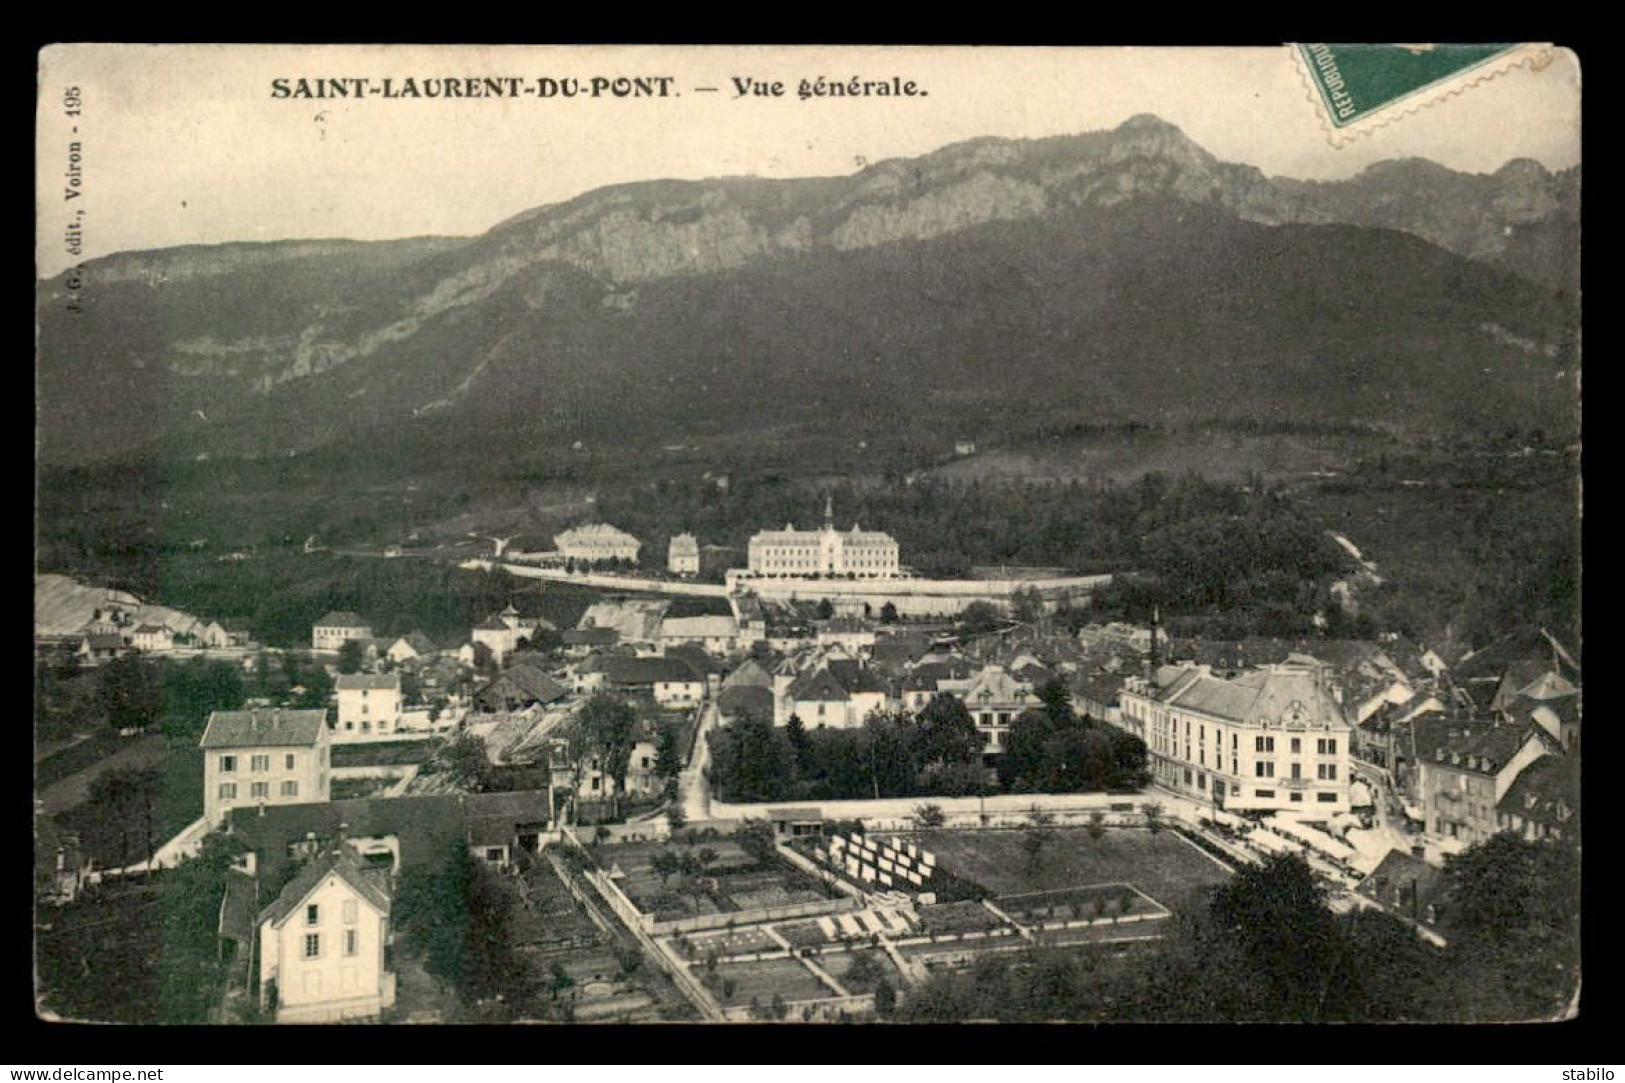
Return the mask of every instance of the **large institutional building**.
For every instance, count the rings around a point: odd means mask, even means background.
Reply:
[[[1149,678],[1129,678],[1120,695],[1120,725],[1146,742],[1155,779],[1169,788],[1233,811],[1276,810],[1330,816],[1350,810],[1350,743],[1353,730],[1316,667],[1282,665],[1263,668],[1228,679],[1214,675],[1208,666],[1162,666]]]
[[[895,539],[884,533],[862,531],[855,523],[850,531],[840,532],[834,527],[832,505],[827,499],[824,525],[821,530],[797,530],[790,523],[781,531],[766,531],[754,535],[749,541],[748,566],[752,573],[776,576],[851,575],[862,578],[894,578],[899,573],[899,548]]]
[[[636,563],[641,545],[637,538],[608,524],[599,523],[580,526],[555,536],[555,546],[563,558],[591,563],[616,559]]]

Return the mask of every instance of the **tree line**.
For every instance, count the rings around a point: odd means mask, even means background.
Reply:
[[[912,1022],[1006,1021],[1171,1022],[1507,1022],[1561,1019],[1572,1009],[1579,979],[1578,856],[1563,844],[1530,842],[1504,833],[1446,860],[1439,927],[1449,946],[1436,949],[1400,919],[1377,909],[1334,914],[1309,867],[1296,855],[1279,855],[1258,866],[1245,866],[1192,913],[1176,917],[1171,935],[1138,954],[1118,958],[1104,948],[1034,949],[1019,955],[984,955],[968,972],[931,976],[901,1004],[897,1017]]]
[[[964,703],[950,694],[936,695],[917,715],[872,713],[860,728],[809,728],[794,714],[783,727],[775,727],[770,719],[746,713],[711,733],[711,781],[723,802],[744,803],[797,800],[871,799],[935,795],[959,796],[998,792],[1074,792],[1137,788],[1147,780],[1147,753],[1143,740],[1075,713],[1065,684],[1052,680],[1039,692],[1045,706],[1024,711],[1011,724],[1009,750],[999,757],[995,774],[984,766],[984,738]]]

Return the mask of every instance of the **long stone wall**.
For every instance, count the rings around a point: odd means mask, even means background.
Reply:
[[[1014,580],[847,579],[835,578],[776,578],[729,574],[729,589],[747,590],[768,601],[816,601],[827,598],[833,603],[866,604],[876,611],[890,602],[903,617],[954,616],[978,600],[1005,606],[1018,590],[1035,589],[1050,609],[1065,601],[1081,600],[1111,583],[1111,575],[1080,576],[1052,579]]]

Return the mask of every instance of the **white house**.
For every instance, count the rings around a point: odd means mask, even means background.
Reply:
[[[130,644],[135,650],[149,652],[159,652],[172,650],[174,646],[174,635],[169,628],[161,625],[143,624],[135,629],[131,635]]]
[[[697,575],[700,570],[700,554],[697,539],[691,533],[684,533],[671,537],[668,549],[668,570],[672,575]]]
[[[213,711],[200,742],[204,755],[204,793],[205,817],[212,826],[222,824],[231,808],[330,801],[330,735],[324,710],[270,710]]]
[[[1328,675],[1322,666],[1268,666],[1231,679],[1214,676],[1208,665],[1161,666],[1151,678],[1129,677],[1120,695],[1120,727],[1145,736],[1155,780],[1176,792],[1232,810],[1284,810],[1330,816],[1350,810],[1350,763],[1353,729],[1331,692]]]
[[[336,743],[342,743],[389,737],[399,730],[402,717],[402,696],[399,674],[389,673],[380,675],[362,674],[342,674],[336,680],[337,718],[332,740]]]
[[[355,613],[346,611],[337,611],[329,613],[314,624],[312,634],[312,648],[318,651],[339,651],[348,640],[368,640],[374,638],[371,625]]]
[[[636,563],[641,544],[635,537],[608,524],[598,523],[577,527],[554,536],[555,546],[561,556],[568,560],[591,563],[618,559]]]
[[[261,1006],[274,1012],[277,1023],[317,1023],[378,1017],[395,1002],[395,975],[386,968],[385,948],[390,942],[391,887],[388,870],[367,867],[349,845],[342,842],[308,863],[259,915],[257,929]]]
[[[991,754],[1004,752],[1008,747],[1010,730],[1015,718],[1028,708],[1040,706],[1041,702],[1028,684],[1017,679],[1000,665],[988,665],[975,675],[966,691],[960,695],[984,740],[984,751]]]
[[[726,655],[737,647],[739,628],[733,615],[716,615],[678,618],[666,617],[661,621],[660,640],[663,647],[691,643],[701,645],[709,654]]]
[[[414,631],[408,635],[397,638],[385,652],[385,656],[389,661],[398,664],[408,661],[428,658],[437,652],[437,648],[422,631]]]

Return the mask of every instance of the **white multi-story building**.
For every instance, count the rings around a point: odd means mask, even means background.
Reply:
[[[895,539],[884,533],[863,530],[855,523],[850,531],[841,532],[834,527],[832,505],[827,499],[824,525],[821,530],[797,530],[790,523],[781,531],[762,531],[749,539],[748,566],[752,573],[778,576],[851,575],[861,578],[895,578],[899,571],[899,548]]]
[[[554,537],[555,546],[562,558],[579,562],[591,563],[619,559],[636,563],[641,545],[637,538],[608,524],[598,523],[573,528]]]
[[[668,570],[672,575],[697,575],[700,570],[700,554],[697,539],[691,533],[684,533],[671,537],[668,549]]]
[[[346,843],[310,861],[259,915],[257,936],[262,1007],[271,1008],[271,990],[275,988],[275,1020],[280,1023],[312,1023],[378,1017],[395,1002],[395,975],[387,969],[385,948],[390,942],[391,887],[386,870],[367,868]]]
[[[204,755],[204,791],[205,817],[212,826],[222,824],[231,808],[330,801],[330,735],[324,710],[276,710],[213,711],[200,742]]]
[[[1273,665],[1229,679],[1214,675],[1207,665],[1162,666],[1151,678],[1129,677],[1120,695],[1120,727],[1145,739],[1155,780],[1163,786],[1233,811],[1276,810],[1331,815],[1348,811],[1352,728],[1333,695],[1322,667]]]
[[[362,674],[342,674],[336,680],[337,718],[332,740],[336,743],[384,738],[394,735],[400,727],[402,712],[402,695],[399,675],[394,673],[380,675]]]
[[[339,651],[347,640],[369,640],[374,637],[371,625],[355,613],[346,611],[336,611],[328,614],[314,624],[312,636],[312,648],[318,651]]]

